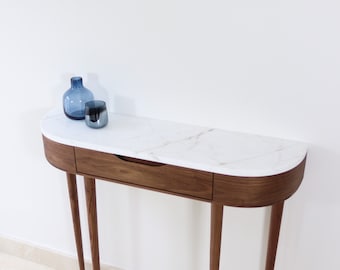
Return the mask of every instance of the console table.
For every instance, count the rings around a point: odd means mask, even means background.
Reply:
[[[76,175],[84,176],[93,270],[100,270],[97,220],[95,179],[99,179],[194,199],[211,203],[210,270],[219,270],[223,209],[223,205],[239,207],[253,207],[272,206],[266,264],[266,270],[273,270],[274,266],[284,203],[298,188],[303,178],[307,151],[306,145],[302,143],[283,139],[241,133],[151,119],[113,114],[109,114],[109,124],[105,128],[96,130],[87,127],[83,121],[76,121],[66,118],[62,112],[56,111],[47,114],[41,122],[41,128],[46,158],[52,165],[66,172],[72,213],[79,265],[80,269],[84,270],[84,263],[76,181]]]

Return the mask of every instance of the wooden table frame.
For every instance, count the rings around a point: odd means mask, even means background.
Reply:
[[[84,176],[89,233],[90,237],[93,270],[100,270],[100,263],[98,241],[98,234],[95,179],[100,179],[176,195],[186,197],[211,203],[210,266],[210,270],[219,270],[223,212],[223,206],[250,207],[272,206],[265,270],[273,270],[274,268],[284,202],[288,198],[297,190],[303,178],[306,158],[294,168],[281,174],[261,177],[239,177],[199,171],[127,157],[118,156],[58,143],[43,136],[44,147],[47,160],[54,166],[66,172],[78,258],[80,270],[85,270],[83,252],[76,180],[76,175]]]

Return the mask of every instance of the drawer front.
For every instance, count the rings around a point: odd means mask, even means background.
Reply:
[[[212,173],[195,170],[169,165],[151,162],[125,157],[120,157],[115,155],[79,148],[75,148],[76,164],[78,173],[83,174],[90,175],[97,178],[121,182],[175,194],[204,199],[205,200],[212,200]]]

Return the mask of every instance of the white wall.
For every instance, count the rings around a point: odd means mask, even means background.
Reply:
[[[167,0],[84,1],[2,0],[0,4],[0,46],[1,134],[0,147],[2,155],[0,186],[0,234],[75,256],[74,241],[64,174],[49,165],[44,159],[39,124],[41,118],[52,106],[60,106],[61,95],[69,86],[69,78],[73,75],[83,75],[84,82],[98,97],[108,100],[111,110],[125,113],[301,140],[311,143],[304,182],[298,192],[286,203],[277,260],[277,270],[302,270],[339,269],[340,235],[340,170],[340,124],[340,69],[339,0],[316,1],[296,0],[273,1],[229,0]],[[209,205],[176,197],[98,182],[98,202],[101,254],[103,261],[125,270],[209,269]],[[247,209],[225,208],[221,269],[246,270],[263,269],[268,209]],[[84,221],[85,215],[82,184],[79,180],[81,212]],[[84,230],[86,256],[89,258],[88,236]]]

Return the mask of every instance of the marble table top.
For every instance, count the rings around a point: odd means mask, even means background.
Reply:
[[[216,173],[228,175],[253,177],[274,175],[288,171],[298,165],[305,157],[307,153],[307,147],[305,143],[289,140],[256,135],[178,123],[167,121],[109,113],[109,124],[101,129],[90,129],[83,120],[70,120],[61,111],[51,111],[41,120],[41,130],[43,135],[52,140],[62,144],[147,160]]]

